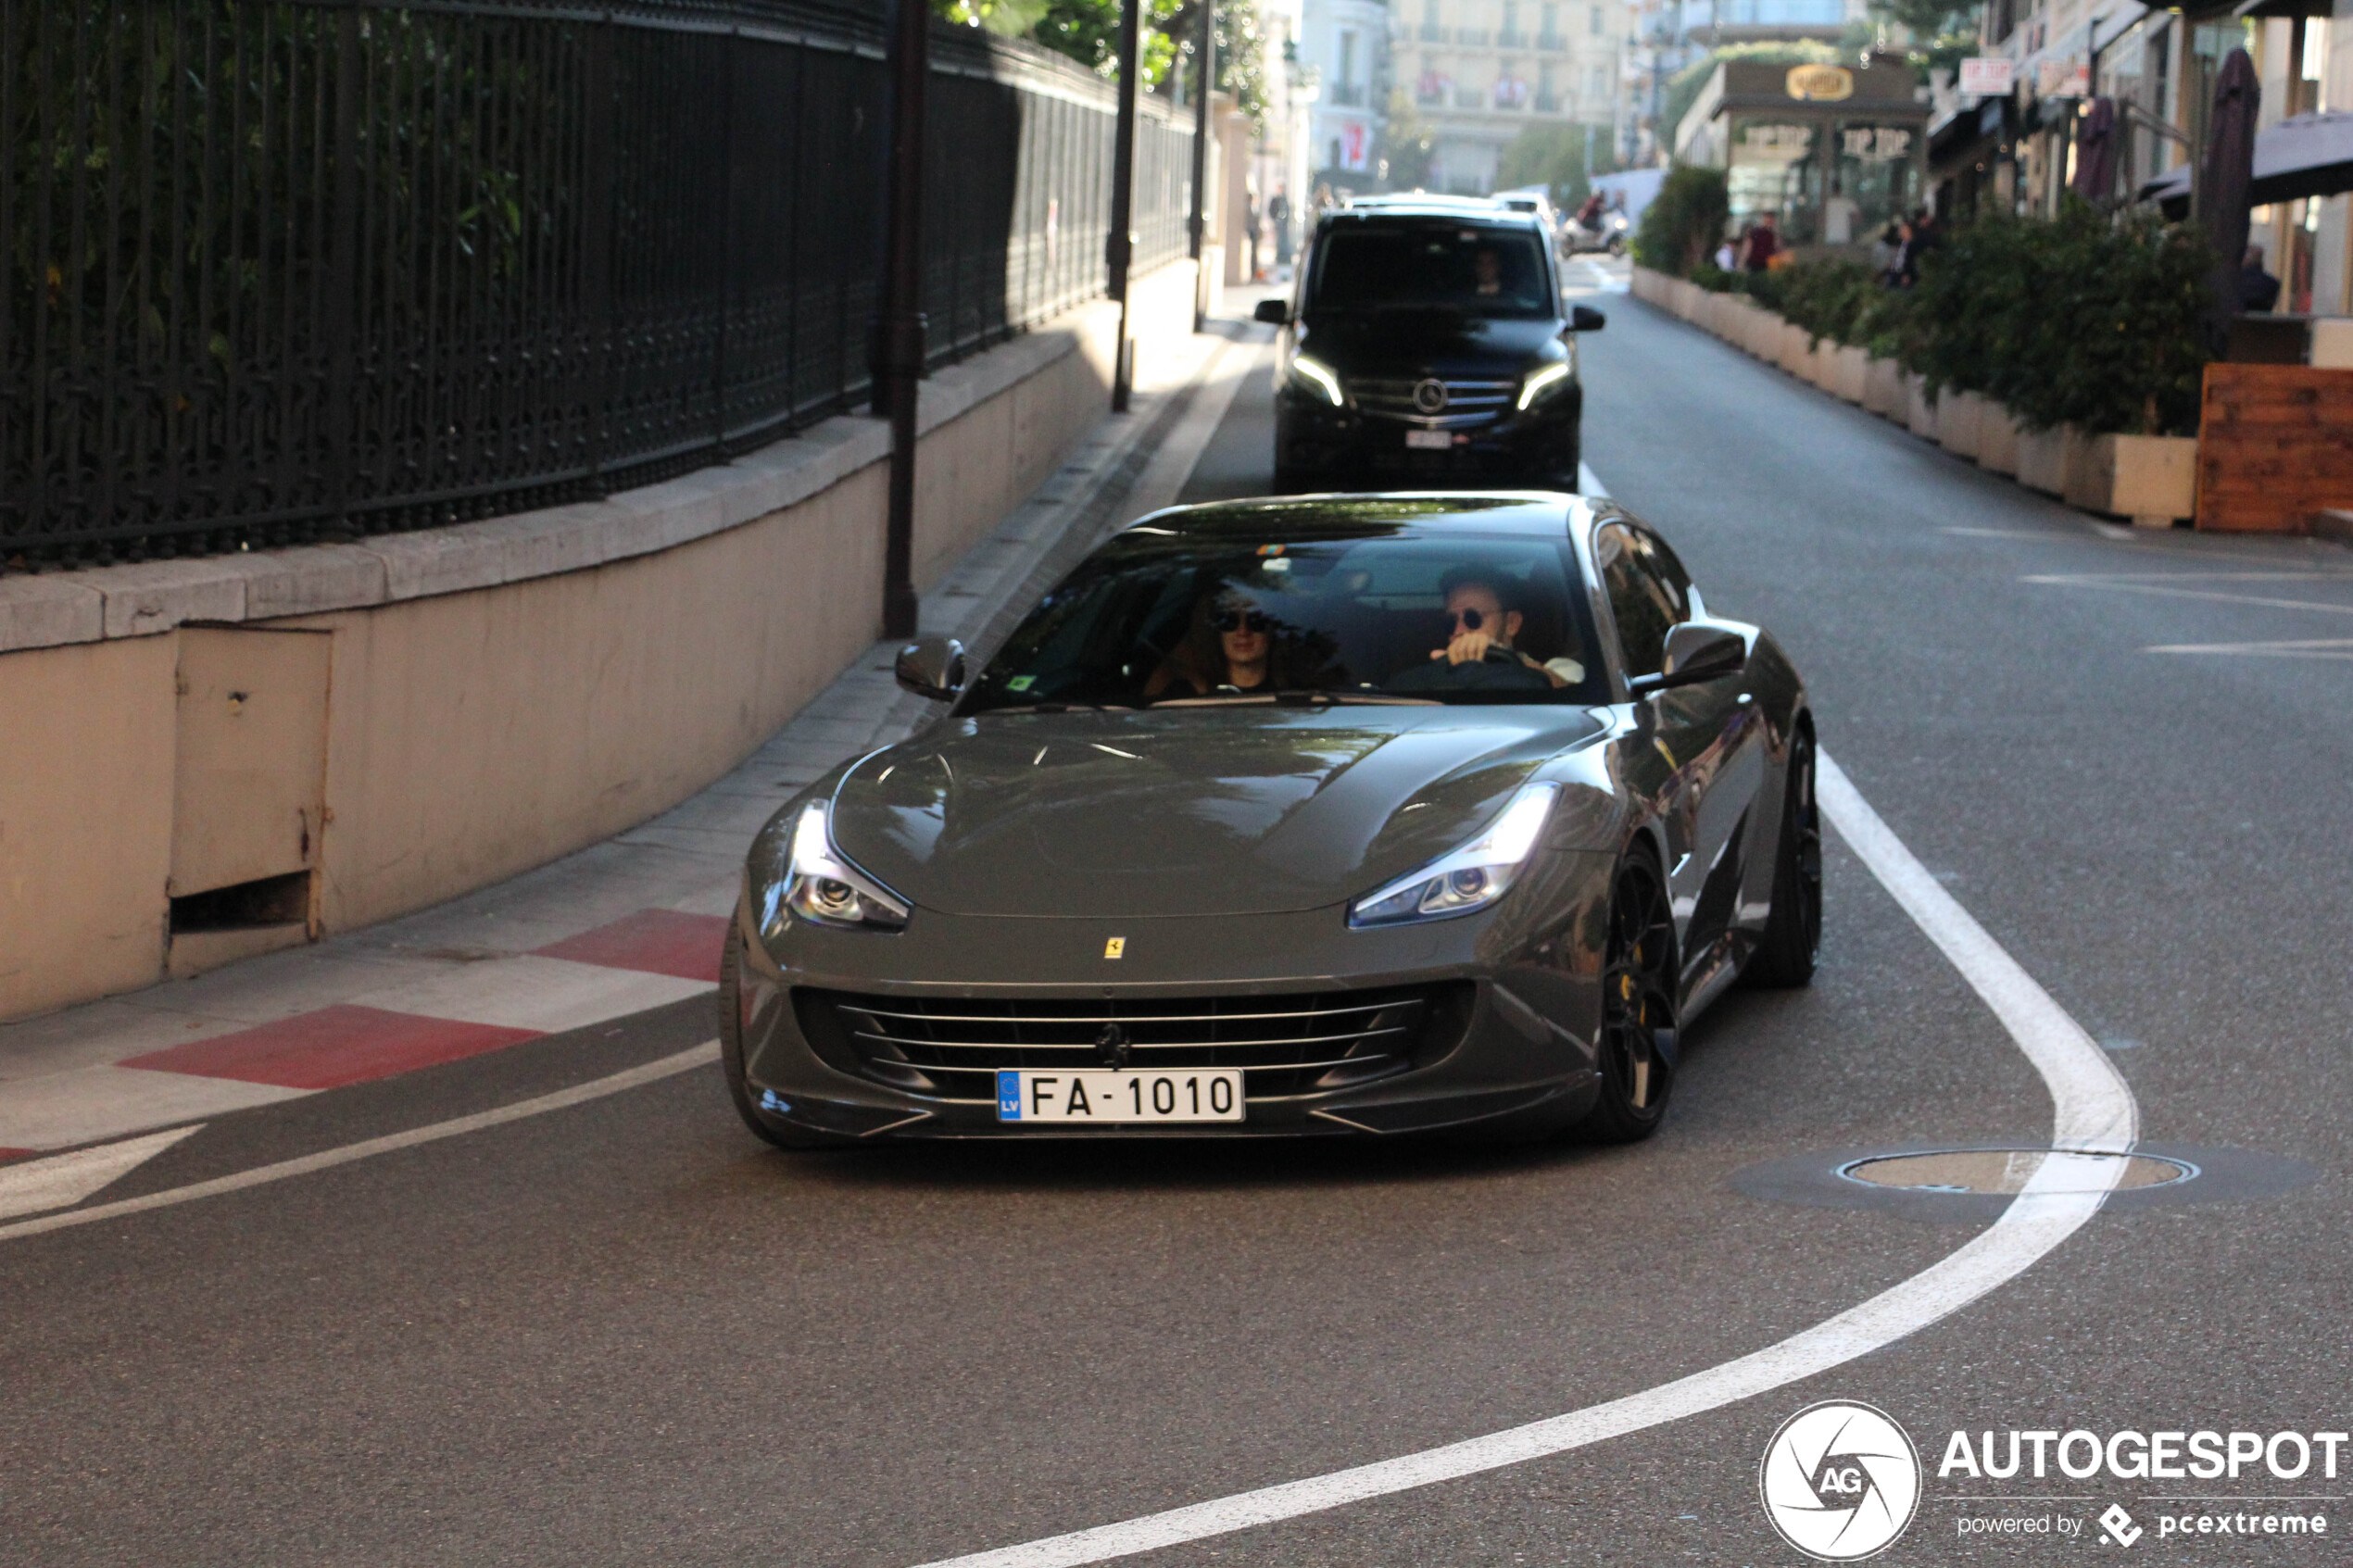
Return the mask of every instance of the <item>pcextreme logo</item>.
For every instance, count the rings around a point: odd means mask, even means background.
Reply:
[[[1803,1409],[1781,1424],[1768,1443],[1759,1469],[1760,1498],[1769,1521],[1788,1544],[1818,1561],[1842,1562],[1870,1557],[1898,1540],[1913,1519],[1920,1498],[1922,1472],[1917,1450],[1899,1423],[1872,1406],[1850,1401],[1824,1401]]]

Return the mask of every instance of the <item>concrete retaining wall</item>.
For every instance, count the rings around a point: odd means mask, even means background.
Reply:
[[[744,758],[878,636],[888,431],[880,420],[842,417],[729,464],[598,502],[347,545],[0,580],[0,1020],[23,1016],[430,905],[599,841],[678,803]],[[937,375],[924,386],[915,549],[917,584],[927,587],[1053,470],[1106,410],[1117,311],[1101,303]],[[1189,261],[1137,280],[1132,307],[1140,362],[1190,332],[1197,281]],[[270,873],[260,914],[173,937],[172,900],[210,893],[229,862]],[[323,703],[319,755],[247,738],[296,734]],[[220,911],[182,904],[182,927],[220,924]]]

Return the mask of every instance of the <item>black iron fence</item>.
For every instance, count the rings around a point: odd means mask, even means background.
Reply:
[[[423,526],[598,495],[713,461],[855,406],[868,390],[867,329],[877,297],[887,97],[879,9],[808,0],[648,3],[601,11],[521,0],[396,6],[234,0],[0,0],[0,569],[211,551]],[[923,243],[934,362],[970,353],[1102,293],[1115,96],[1110,83],[1058,56],[945,28],[935,36]],[[1139,134],[1139,270],[1184,254],[1190,126],[1149,99]]]

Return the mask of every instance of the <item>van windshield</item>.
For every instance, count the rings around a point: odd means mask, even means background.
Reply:
[[[1549,316],[1556,313],[1539,236],[1526,228],[1439,220],[1338,226],[1326,232],[1318,247],[1306,306],[1307,310],[1439,309],[1495,316]]]

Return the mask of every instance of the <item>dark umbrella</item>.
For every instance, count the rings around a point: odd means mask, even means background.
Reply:
[[[2230,320],[2238,307],[2237,277],[2249,233],[2249,196],[2260,87],[2246,52],[2235,48],[2224,58],[2217,81],[2205,159],[2195,203],[2214,256],[2212,301],[2207,325],[2211,350],[2220,358],[2226,346]]]
[[[2116,168],[2115,129],[2116,118],[2114,101],[2108,96],[2094,97],[2076,132],[2076,172],[2073,186],[2078,194],[2094,203],[2106,203],[2113,194]]]

